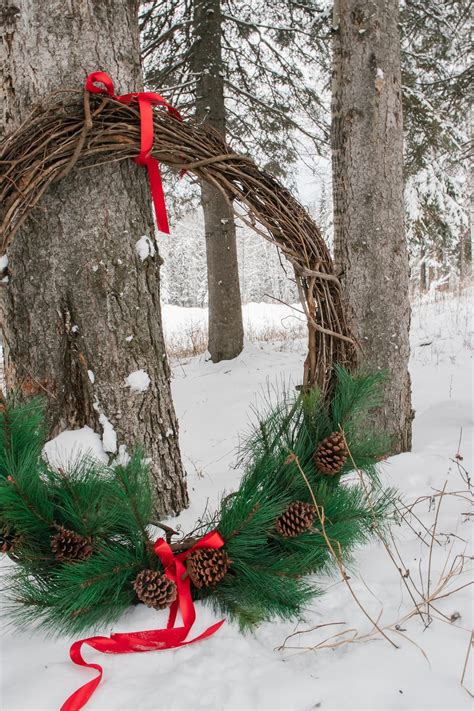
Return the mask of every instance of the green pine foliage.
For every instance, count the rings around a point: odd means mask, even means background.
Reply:
[[[97,552],[85,561],[62,564],[52,567],[46,576],[45,571],[32,570],[25,564],[17,566],[13,572],[9,582],[10,593],[4,610],[19,627],[37,623],[50,632],[57,634],[81,634],[86,629],[99,629],[115,622],[135,600],[133,581],[138,572],[146,565],[146,556],[143,546],[134,547],[117,541],[101,545]]]
[[[365,422],[365,412],[379,404],[380,374],[351,374],[337,367],[334,393],[328,405],[317,391],[292,396],[285,392],[276,405],[269,401],[243,445],[241,461],[244,472],[239,490],[223,498],[217,511],[200,522],[199,536],[217,528],[225,542],[225,550],[232,562],[226,576],[216,586],[193,590],[193,597],[206,601],[245,629],[276,617],[290,619],[299,616],[310,601],[321,592],[315,578],[349,564],[355,548],[365,543],[379,526],[387,525],[394,493],[380,489],[376,474],[376,462],[383,457],[385,442],[378,434],[370,431]],[[17,625],[40,624],[52,633],[77,634],[114,623],[137,599],[132,585],[137,574],[146,567],[161,571],[161,562],[153,551],[151,490],[143,453],[137,450],[128,462],[111,468],[85,458],[73,463],[66,472],[51,467],[40,457],[45,438],[41,402],[35,401],[27,405],[8,403],[0,418],[0,530],[13,531],[18,538],[11,556],[15,562],[7,578],[5,611]],[[343,432],[351,454],[336,476],[324,475],[316,469],[314,454],[319,443],[334,432]],[[294,537],[283,537],[275,527],[277,519],[296,501],[317,505],[318,514],[310,528]],[[84,560],[57,559],[51,547],[51,538],[63,529],[88,537],[92,543],[92,554]],[[369,502],[366,485],[354,473],[355,467],[368,475],[371,490]]]
[[[4,407],[0,400],[0,431],[2,440],[0,444],[0,477],[3,478],[8,476],[12,470],[21,465],[22,460],[37,461],[44,443],[44,418],[42,405],[40,399],[35,399],[27,403],[16,402],[15,396],[13,396],[8,407]]]
[[[214,605],[237,620],[243,628],[271,617],[291,618],[300,612],[311,598],[320,591],[303,576],[332,572],[338,565],[327,545],[326,538],[333,542],[335,553],[341,554],[346,565],[353,550],[367,541],[373,533],[374,524],[384,525],[395,492],[378,490],[375,465],[385,452],[386,440],[359,424],[365,412],[380,403],[380,388],[383,378],[380,374],[351,375],[341,368],[336,368],[337,380],[330,406],[323,403],[317,391],[299,395],[296,400],[285,394],[276,407],[269,403],[268,412],[258,420],[244,447],[242,460],[246,468],[238,493],[222,501],[218,528],[226,543],[226,550],[234,563],[223,582],[214,590],[201,592],[202,596],[210,596]],[[311,491],[319,507],[324,510],[324,537],[318,518],[311,530],[294,538],[283,538],[275,532],[275,521],[293,501],[313,502]],[[339,428],[343,428],[352,455],[336,477],[323,476],[315,469],[314,458],[316,444]],[[341,480],[354,469],[353,460],[358,469],[370,476],[376,488],[369,507],[365,487],[357,482],[341,486]]]
[[[43,467],[41,452],[44,442],[44,429],[41,402],[36,400],[26,404],[16,404],[14,399],[7,407],[3,405],[0,414],[0,485],[1,489],[0,508],[0,523],[8,528],[24,532],[29,545],[35,546],[41,539],[44,528],[54,524],[54,506],[42,481]]]

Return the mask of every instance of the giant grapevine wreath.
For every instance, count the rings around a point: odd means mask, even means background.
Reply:
[[[207,637],[221,627],[221,620],[192,640],[186,639],[195,619],[194,600],[202,600],[246,630],[265,620],[296,618],[319,591],[316,576],[347,564],[353,549],[367,540],[388,519],[393,493],[379,488],[376,465],[387,449],[384,437],[368,428],[366,413],[378,403],[381,375],[353,373],[355,346],[345,320],[339,281],[334,273],[331,257],[316,225],[285,188],[246,157],[232,152],[219,136],[183,120],[159,95],[147,93],[115,96],[110,78],[101,72],[88,77],[86,93],[69,92],[44,103],[2,146],[0,158],[7,169],[0,185],[3,207],[0,222],[0,255],[50,184],[79,165],[133,158],[147,167],[159,225],[167,227],[157,159],[209,181],[244,207],[243,218],[279,247],[292,264],[308,326],[308,349],[302,387],[294,397],[287,394],[259,418],[241,451],[242,481],[237,491],[224,495],[217,510],[200,518],[192,532],[183,536],[152,518],[152,496],[145,455],[138,447],[126,464],[106,466],[86,457],[73,462],[67,471],[51,466],[42,455],[47,429],[40,399],[24,403],[12,396],[0,402],[0,550],[17,564],[6,568],[6,612],[18,625],[38,624],[55,633],[77,634],[111,625],[132,605],[142,603],[153,609],[171,609],[167,629],[87,638],[71,645],[72,661],[96,669],[100,675],[76,691],[62,708],[68,711],[82,708],[100,681],[102,667],[85,663],[80,646],[85,643],[97,650],[112,653],[172,648]],[[169,111],[151,111],[154,105],[164,105]]]

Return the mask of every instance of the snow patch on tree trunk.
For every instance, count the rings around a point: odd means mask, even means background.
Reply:
[[[156,253],[156,249],[153,243],[149,237],[144,235],[136,242],[135,247],[136,252],[143,263],[148,257],[154,257]]]
[[[126,385],[130,388],[131,392],[139,393],[147,391],[149,387],[150,383],[150,378],[145,370],[141,369],[128,374],[130,375],[126,379]]]
[[[102,441],[105,452],[113,453],[117,452],[117,435],[114,428],[112,424],[103,412],[99,417],[99,421],[103,429]]]

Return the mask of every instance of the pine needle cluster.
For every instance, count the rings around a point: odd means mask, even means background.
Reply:
[[[287,619],[298,616],[319,590],[314,577],[334,570],[340,557],[346,565],[352,551],[371,537],[375,524],[381,525],[388,519],[394,492],[380,490],[375,466],[386,450],[384,438],[368,429],[364,415],[376,404],[381,375],[352,375],[338,367],[337,381],[330,404],[323,401],[317,391],[298,394],[296,398],[286,395],[259,416],[242,449],[243,477],[238,491],[222,498],[219,509],[199,525],[199,536],[217,528],[225,542],[224,549],[232,564],[219,584],[192,590],[194,599],[204,599],[246,628],[275,617]],[[130,605],[138,603],[133,584],[139,573],[146,569],[162,571],[162,564],[153,551],[152,499],[144,454],[138,449],[125,465],[110,467],[84,457],[71,464],[67,472],[49,465],[42,456],[45,434],[42,403],[36,400],[26,404],[7,402],[0,414],[0,531],[15,542],[8,554],[14,561],[6,578],[6,612],[18,625],[39,624],[54,633],[77,634],[114,623]],[[335,432],[342,432],[350,455],[334,477],[318,472],[314,456],[318,445]],[[276,523],[296,501],[316,513],[313,523],[293,537],[285,537]],[[66,530],[73,538],[85,537],[89,554],[85,559],[59,559],[51,540]],[[356,468],[363,471],[372,482],[370,503],[365,488],[356,477],[346,476]],[[178,542],[180,551],[195,540],[195,534]]]

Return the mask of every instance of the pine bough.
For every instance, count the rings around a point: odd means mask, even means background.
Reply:
[[[194,531],[180,540],[171,541],[172,550],[183,551],[208,532],[216,529],[223,539],[226,564],[221,578],[203,575],[210,585],[192,586],[193,598],[205,600],[246,629],[276,617],[287,619],[298,617],[312,598],[321,592],[314,576],[325,574],[350,561],[351,552],[370,538],[376,528],[389,522],[394,491],[380,489],[376,466],[386,450],[387,440],[367,427],[365,414],[378,403],[381,375],[351,374],[338,366],[335,385],[329,405],[316,390],[293,397],[284,394],[259,417],[240,453],[244,473],[239,490],[222,498],[218,511],[199,520]],[[152,547],[159,534],[152,522],[152,499],[145,457],[138,448],[127,464],[109,467],[83,457],[65,471],[50,466],[42,456],[46,432],[41,401],[18,404],[14,398],[2,405],[0,418],[0,548],[17,564],[6,567],[4,612],[19,625],[39,624],[54,633],[77,634],[106,627],[118,620],[128,607],[138,602],[136,581],[154,578],[148,571],[164,572]],[[342,433],[348,455],[337,474],[324,474],[317,469],[315,451],[333,433]],[[359,477],[353,476],[355,470],[363,472],[371,490]],[[166,588],[161,599],[170,594]]]

